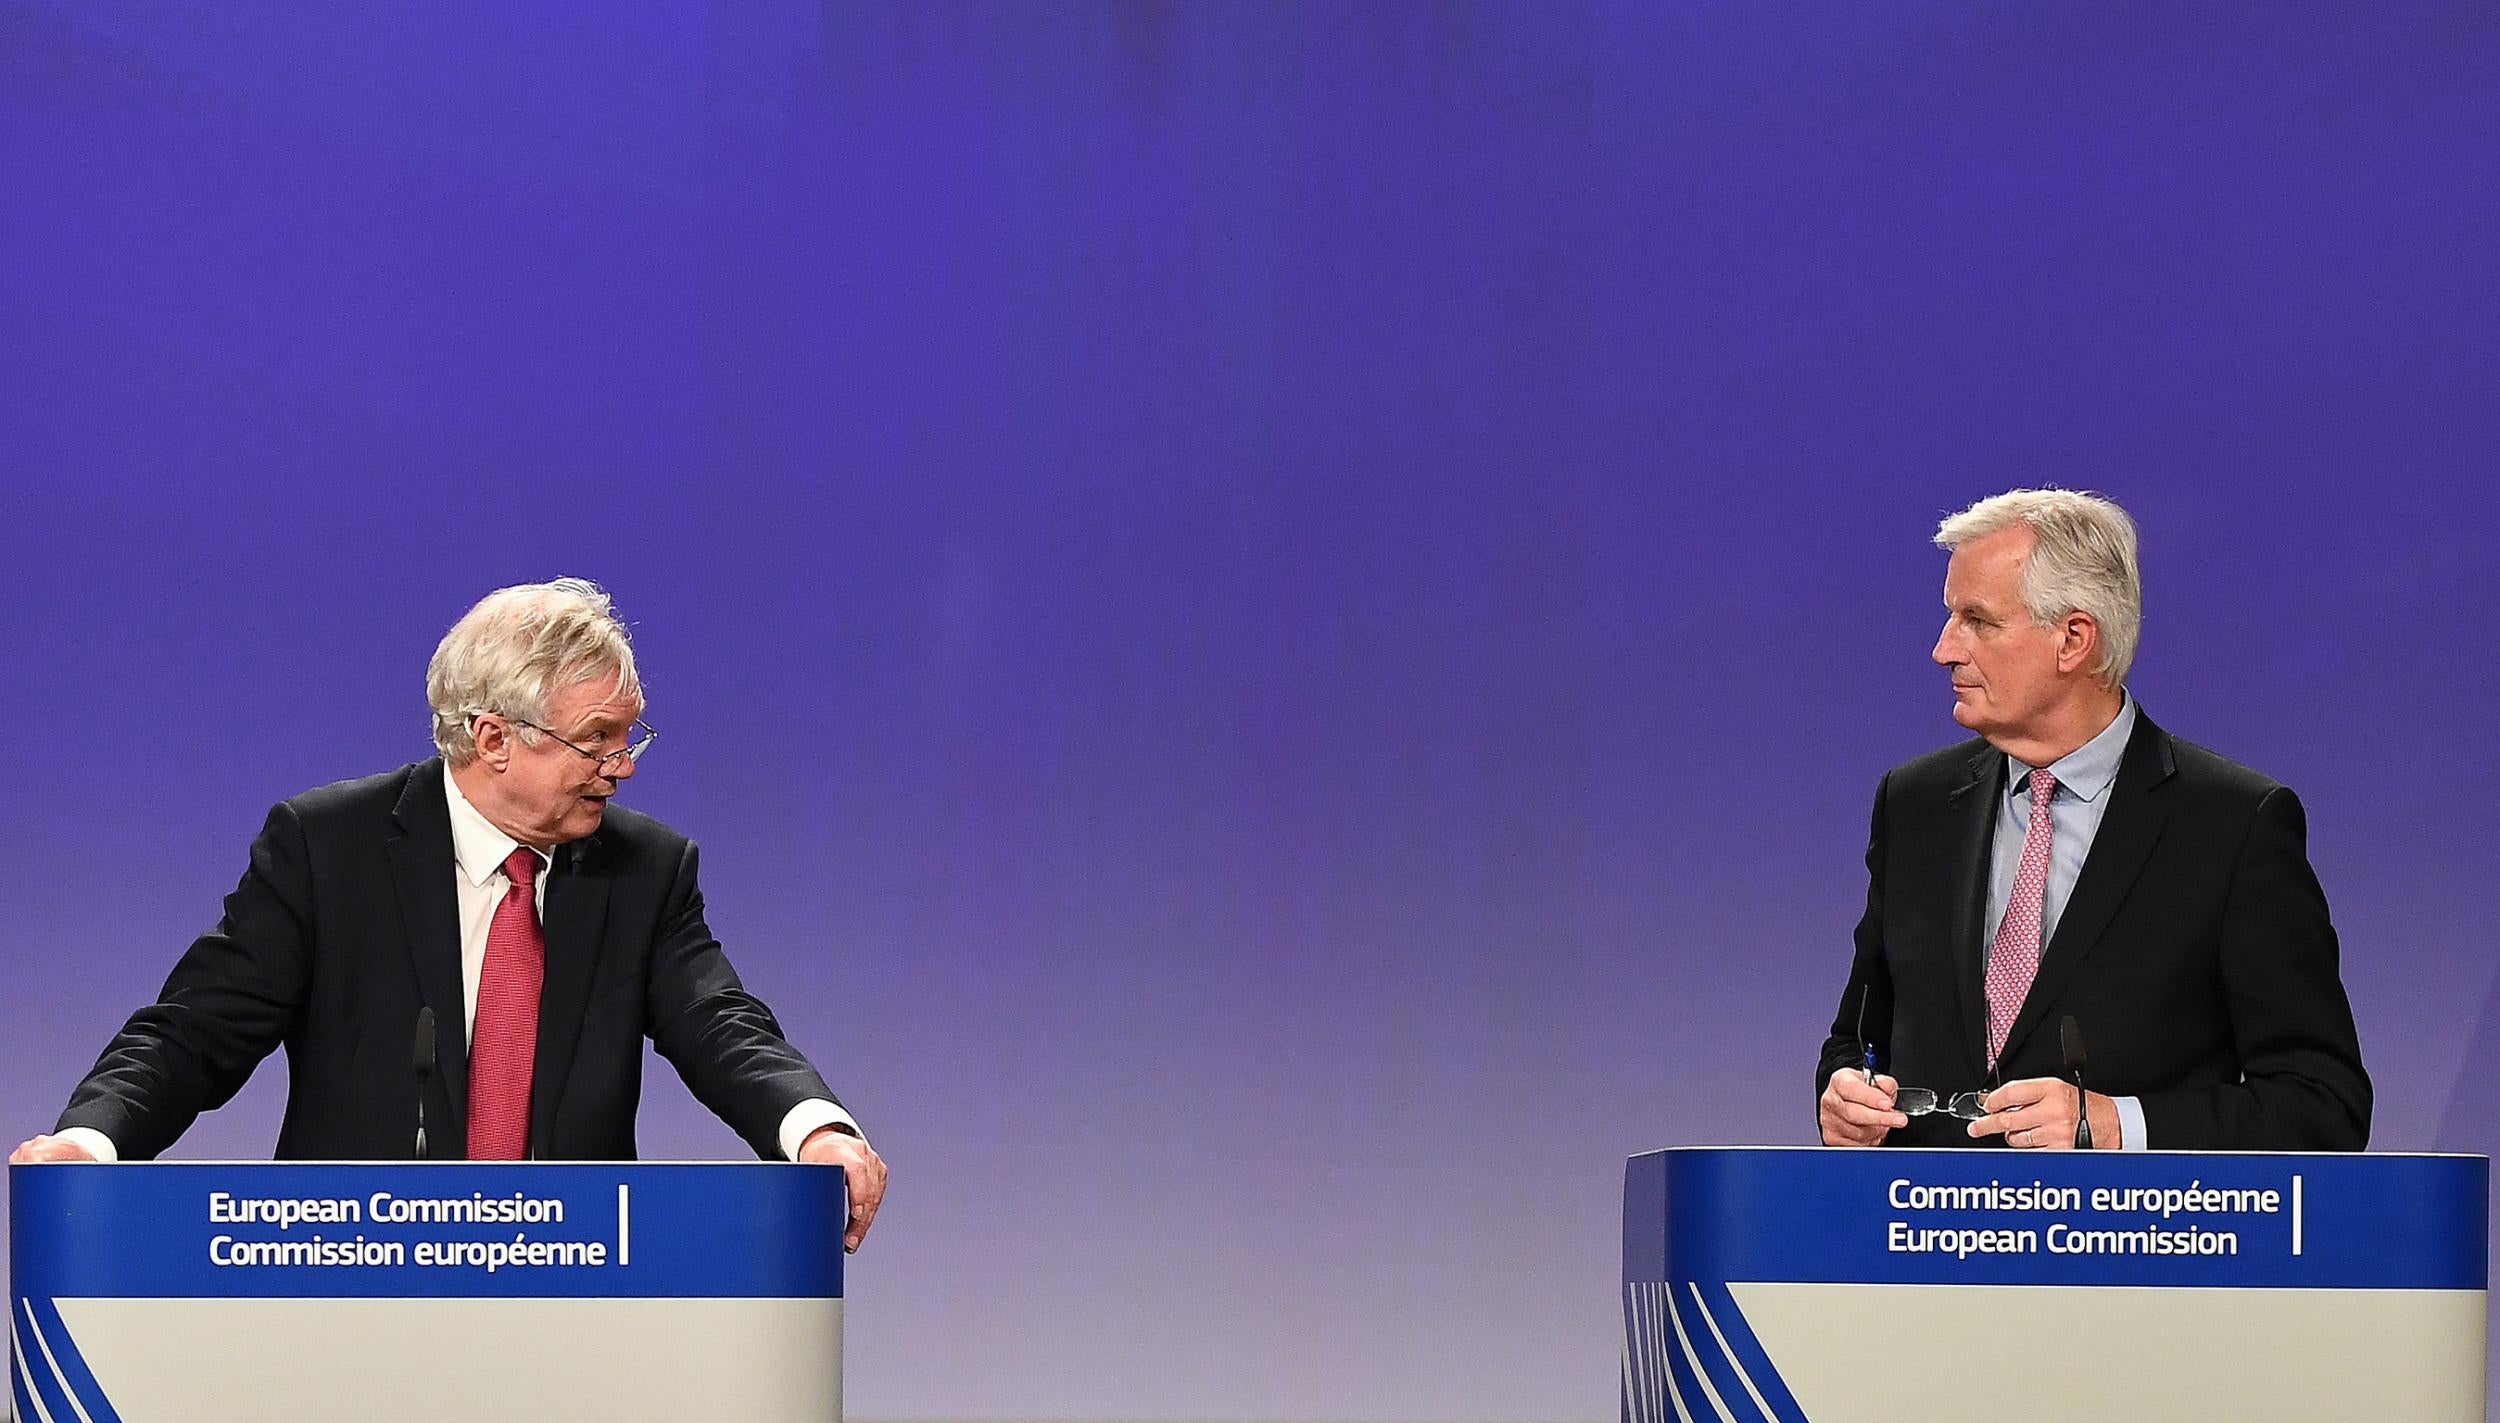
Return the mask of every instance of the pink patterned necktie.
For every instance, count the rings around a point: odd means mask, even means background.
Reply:
[[[544,940],[536,909],[534,882],[540,865],[534,852],[523,846],[509,856],[503,866],[510,883],[491,920],[481,976],[469,1060],[468,1158],[474,1160],[517,1160],[526,1157],[539,1006],[544,969]]]
[[[2013,888],[1992,947],[1985,977],[1987,1004],[1987,1061],[1992,1072],[2037,971],[2042,943],[2043,895],[2052,853],[2054,776],[2043,768],[2029,771],[2031,810]]]

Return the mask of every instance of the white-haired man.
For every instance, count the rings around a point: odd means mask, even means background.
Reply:
[[[274,1047],[287,1046],[291,1088],[275,1154],[286,1159],[388,1159],[411,1154],[419,1091],[410,1060],[422,1009],[431,1011],[439,1067],[425,1090],[433,1156],[478,1159],[631,1159],[646,1036],[700,1099],[763,1155],[843,1166],[851,1189],[850,1249],[863,1240],[883,1195],[887,1170],[852,1118],[739,979],[705,924],[693,843],[654,820],[608,803],[652,742],[631,644],[605,593],[584,580],[563,579],[490,593],[446,633],[427,670],[437,758],[296,796],[272,809],[219,925],[182,955],[157,1002],[135,1014],[74,1092],[53,1133],[20,1144],[11,1161],[154,1158],[202,1112],[227,1102]]]
[[[2135,528],[2118,505],[2090,493],[2023,489],[1986,499],[1943,521],[1935,541],[1951,553],[1945,584],[1946,621],[1931,656],[1951,673],[1955,719],[1978,737],[1891,770],[1877,793],[1867,858],[1870,882],[1849,979],[1817,1069],[1819,1125],[1825,1143],[2191,1149],[2362,1149],[2372,1106],[2325,899],[2305,852],[2305,816],[2289,788],[2158,729],[2125,689],[2142,609]],[[2089,1060],[2081,1131],[2076,1090],[2060,1077],[2069,1018]]]

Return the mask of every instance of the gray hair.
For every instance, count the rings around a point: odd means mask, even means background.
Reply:
[[[2022,569],[2021,596],[2035,624],[2046,628],[2075,611],[2091,616],[2099,628],[2100,652],[2090,673],[2104,686],[2114,690],[2123,684],[2135,654],[2141,629],[2142,599],[2136,528],[2118,504],[2095,493],[2053,489],[2018,489],[1984,499],[1941,521],[1933,541],[1946,551],[2017,526],[2031,528],[2036,539]]]
[[[434,739],[450,766],[466,766],[478,754],[471,724],[478,715],[489,712],[544,723],[552,693],[578,683],[616,674],[619,693],[640,701],[641,689],[627,627],[613,612],[610,597],[592,581],[561,577],[550,582],[501,588],[479,601],[445,634],[428,664],[426,683]],[[522,735],[535,742],[536,733],[523,728]]]

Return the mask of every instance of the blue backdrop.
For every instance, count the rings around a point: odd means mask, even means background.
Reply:
[[[892,1202],[852,1274],[850,1411],[859,1418],[1534,1421],[1611,1417],[1617,1376],[1616,1215],[1624,1154],[1669,1143],[1809,1140],[1811,1063],[1843,978],[1870,795],[1883,767],[1959,736],[1927,649],[1940,621],[1936,516],[2004,486],[2052,481],[2107,490],[2143,523],[2150,620],[2134,689],[2157,718],[2303,792],[2391,1149],[2500,1147],[2480,1070],[2496,1060],[2493,662],[2471,630],[2494,594],[2500,30],[2488,7],[1718,3],[1035,5],[180,3],[4,0],[0,21],[0,882],[8,909],[0,1085],[14,1137],[34,1131],[231,885],[270,801],[427,754],[420,669],[442,629],[488,587],[571,572],[607,582],[636,626],[661,740],[630,798],[702,840],[714,926],[896,1164]],[[264,1155],[275,1135],[275,1070],[182,1145],[182,1155]],[[644,1114],[646,1155],[735,1154],[730,1136],[664,1081]]]

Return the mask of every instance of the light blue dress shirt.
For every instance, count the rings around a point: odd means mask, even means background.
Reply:
[[[2122,706],[2114,721],[2086,743],[2046,768],[2057,782],[2052,801],[2051,857],[2042,902],[2042,950],[2054,937],[2059,919],[2087,858],[2109,803],[2109,794],[2138,718],[2136,703],[2122,689]],[[1991,951],[2012,894],[2032,811],[2029,777],[2033,767],[2008,755],[2008,796],[2000,803],[1994,825],[1983,955]],[[2116,1097],[2123,1149],[2146,1150],[2144,1114],[2138,1098]]]

